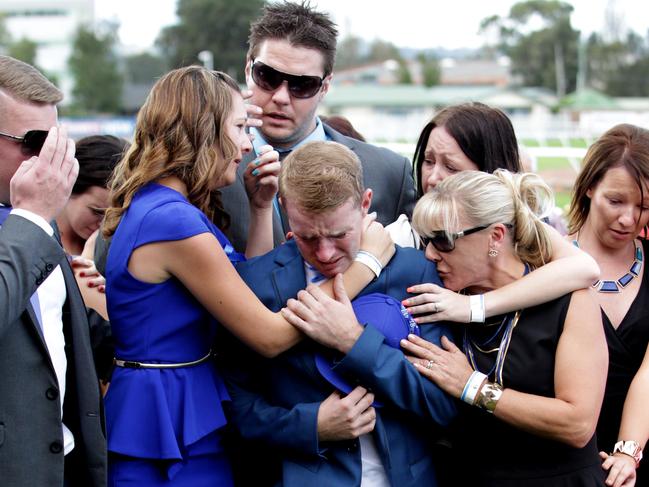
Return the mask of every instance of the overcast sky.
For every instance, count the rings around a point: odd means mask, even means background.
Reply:
[[[481,19],[494,14],[506,15],[514,1],[507,0],[311,0],[320,9],[330,12],[338,24],[342,35],[349,33],[371,40],[377,37],[403,47],[425,48],[430,47],[458,48],[465,47],[475,48],[481,46],[486,39],[477,33]],[[96,18],[116,20],[121,24],[119,33],[122,43],[133,48],[145,49],[151,46],[162,26],[175,23],[175,0],[96,0]],[[569,2],[574,6],[572,21],[574,27],[588,33],[602,30],[607,6],[613,3],[627,26],[644,36],[649,28],[649,7],[646,0],[573,0]]]

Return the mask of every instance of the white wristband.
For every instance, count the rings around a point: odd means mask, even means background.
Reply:
[[[487,377],[488,376],[478,371],[474,371],[465,385],[460,399],[470,405],[474,405],[476,397],[482,384]]]
[[[485,323],[485,310],[484,297],[483,293],[478,295],[470,295],[470,321],[474,322]]]
[[[354,260],[360,262],[366,266],[375,274],[376,278],[378,278],[382,269],[382,266],[379,260],[372,254],[366,251],[362,250],[358,251]]]

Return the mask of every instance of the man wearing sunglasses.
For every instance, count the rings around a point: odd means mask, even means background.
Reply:
[[[78,172],[74,143],[63,129],[57,127],[57,104],[62,98],[61,92],[33,67],[7,56],[0,56],[0,440],[0,484],[15,487],[41,486],[70,487],[81,486],[102,487],[106,485],[106,449],[101,417],[102,410],[90,343],[86,310],[66,257],[49,224],[66,204]]]
[[[266,5],[260,18],[251,25],[245,71],[248,88],[252,91],[251,103],[261,107],[261,127],[251,129],[255,151],[265,144],[269,144],[279,151],[281,159],[294,149],[307,142],[329,140],[341,143],[353,150],[362,162],[365,186],[374,190],[374,196],[371,211],[377,212],[379,222],[386,224],[396,220],[401,213],[410,215],[414,207],[415,193],[410,161],[390,151],[346,137],[321,122],[317,116],[317,108],[330,88],[338,34],[336,26],[327,14],[319,12],[304,4],[283,2]],[[251,154],[239,166],[237,182],[222,190],[224,206],[232,218],[229,236],[236,249],[245,249],[249,222],[248,201],[243,183],[244,168],[257,155]],[[289,227],[277,204],[273,224],[275,245],[282,242]]]

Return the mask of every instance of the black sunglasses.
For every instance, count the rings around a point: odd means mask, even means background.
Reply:
[[[251,60],[251,68],[252,78],[256,85],[262,89],[271,92],[277,90],[285,80],[287,81],[289,93],[294,97],[304,99],[313,97],[319,92],[323,84],[325,77],[321,77],[308,75],[292,75],[277,70],[259,61]]]
[[[429,244],[432,244],[434,248],[440,252],[445,252],[445,253],[453,251],[455,247],[455,240],[462,237],[488,228],[491,224],[475,227],[455,233],[448,234],[444,231],[431,231],[428,236],[421,236],[420,241],[425,249]]]
[[[1,132],[0,131],[0,136],[21,144],[23,154],[31,154],[35,155],[39,153],[48,135],[48,131],[42,130],[30,130],[21,137]]]

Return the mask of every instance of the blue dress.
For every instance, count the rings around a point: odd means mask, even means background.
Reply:
[[[230,467],[224,454],[221,438],[226,420],[221,402],[229,401],[229,395],[212,359],[195,366],[170,369],[140,369],[116,367],[105,401],[109,457],[109,486],[131,486],[232,486]],[[127,270],[128,262],[133,251],[143,245],[155,242],[180,240],[208,232],[215,235],[232,261],[241,260],[220,230],[199,210],[188,202],[179,192],[152,182],[137,192],[119,224],[112,240],[106,266],[106,295],[115,344],[116,358],[147,363],[178,363],[195,361],[208,353],[217,333],[217,322],[176,277],[155,285],[140,281]]]

